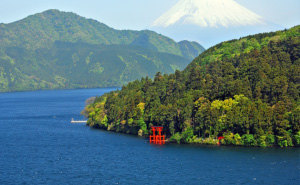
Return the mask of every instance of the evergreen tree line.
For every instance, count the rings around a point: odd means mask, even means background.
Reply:
[[[257,49],[235,55],[222,55],[221,59],[209,62],[202,62],[199,58],[194,60],[187,69],[181,72],[177,70],[174,74],[164,75],[158,72],[153,80],[147,77],[130,83],[121,89],[96,98],[95,102],[85,108],[86,115],[89,117],[88,124],[93,127],[139,135],[151,135],[151,126],[164,126],[164,133],[171,142],[184,143],[201,143],[216,144],[218,136],[224,136],[220,143],[228,145],[263,146],[300,146],[300,41],[299,36],[290,36],[283,39],[273,40]]]

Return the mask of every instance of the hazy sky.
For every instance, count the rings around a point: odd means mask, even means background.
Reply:
[[[145,29],[149,29],[152,22],[166,11],[180,0],[0,0],[0,23],[9,23],[23,18],[29,15],[41,12],[50,9],[58,9],[62,11],[70,11],[82,16],[95,19],[112,27],[118,29],[133,29],[138,30]],[[261,16],[267,20],[283,26],[287,28],[300,24],[300,0],[235,0],[235,1]]]

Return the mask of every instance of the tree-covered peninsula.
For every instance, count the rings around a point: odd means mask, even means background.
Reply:
[[[96,98],[94,103],[86,107],[84,112],[88,117],[88,125],[92,127],[145,136],[151,134],[151,126],[164,126],[164,132],[171,142],[188,143],[217,144],[217,136],[224,136],[221,144],[232,145],[255,146],[279,146],[283,147],[294,146],[300,146],[300,25],[287,30],[254,35],[239,39],[221,43],[207,50],[198,57],[183,71],[177,71],[173,74],[163,75],[158,72],[153,80],[147,77],[130,83],[121,89]]]

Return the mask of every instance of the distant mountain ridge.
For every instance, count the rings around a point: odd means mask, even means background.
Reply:
[[[180,49],[180,43],[177,43],[172,39],[148,30],[139,31],[123,30],[116,30],[104,24],[92,19],[87,19],[74,13],[64,12],[57,10],[47,10],[47,11],[33,15],[19,21],[8,24],[0,24],[0,37],[1,47],[14,46],[21,46],[27,48],[31,48],[35,49],[52,43],[57,40],[64,42],[83,42],[93,44],[100,44],[109,45],[113,44],[124,45],[137,45],[149,49],[149,45],[152,45],[151,49],[155,51],[169,53],[185,57]],[[200,52],[205,49],[199,44],[194,47]],[[199,55],[199,54],[189,58],[192,59]]]
[[[29,16],[24,19],[8,24],[0,24],[0,92],[9,91],[66,88],[120,86],[133,80],[139,79],[144,76],[153,77],[156,72],[169,73],[173,72],[177,69],[183,69],[194,58],[204,51],[204,48],[196,42],[182,41],[177,43],[172,39],[148,30],[139,31],[123,30],[116,30],[105,25],[95,20],[89,19],[79,16],[74,13],[63,12],[56,10],[49,10],[44,12]]]

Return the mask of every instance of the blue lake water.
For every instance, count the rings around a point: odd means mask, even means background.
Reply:
[[[282,184],[293,185],[300,184],[300,148],[257,148],[214,146],[184,145],[168,144],[161,146],[149,144],[147,139],[129,135],[92,129],[82,124],[70,124],[71,117],[78,120],[84,118],[78,114],[84,107],[85,100],[89,97],[102,94],[113,89],[105,88],[99,89],[64,90],[8,93],[0,93],[0,184],[275,184]]]

